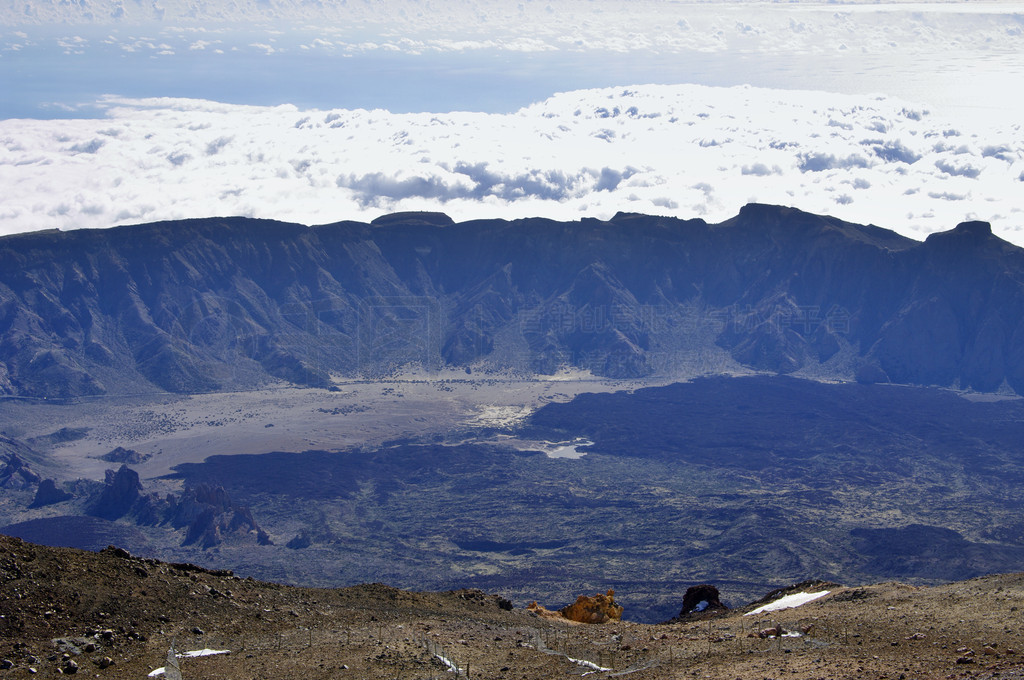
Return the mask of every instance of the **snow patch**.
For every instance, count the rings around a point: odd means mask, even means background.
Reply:
[[[447,668],[448,672],[453,672],[458,673],[458,667],[451,661],[446,657],[439,654],[435,654],[435,658],[441,661]]]
[[[176,654],[176,658],[194,658],[217,655],[226,654],[230,653],[230,650],[215,650],[206,648],[208,649],[195,650]],[[155,677],[164,675],[166,671],[166,667],[160,667],[148,673],[148,677]]]
[[[825,590],[825,591],[810,593],[796,593],[785,596],[745,614],[745,616],[751,616],[763,613],[797,607],[827,595],[832,591]]]
[[[584,667],[592,669],[590,672],[582,674],[587,676],[591,672],[606,672],[614,669],[603,667],[590,661],[572,658],[567,656],[566,658],[570,661]]]

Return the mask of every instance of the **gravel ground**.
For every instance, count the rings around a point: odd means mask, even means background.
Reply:
[[[585,675],[645,678],[724,678],[744,680],[771,678],[1024,678],[1020,606],[1024,598],[1024,574],[993,576],[926,589],[893,583],[833,590],[829,595],[796,608],[750,616],[739,609],[714,618],[664,626],[622,622],[588,625],[541,619],[494,596],[473,590],[416,594],[377,584],[334,590],[297,588],[237,578],[229,573],[139,559],[112,548],[100,553],[42,547],[0,536],[0,666],[0,677],[46,677],[73,672],[107,678],[143,678],[165,665],[171,645],[180,653],[209,649],[228,653],[178,660],[185,679],[444,678],[463,677],[534,679]],[[781,626],[788,636],[760,637],[759,632]]]

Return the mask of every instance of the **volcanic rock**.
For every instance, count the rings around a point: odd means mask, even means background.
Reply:
[[[141,496],[142,487],[138,473],[123,464],[117,471],[106,470],[105,486],[98,499],[94,502],[89,510],[89,514],[108,520],[115,520],[128,514]]]
[[[688,588],[684,596],[681,610],[678,615],[666,623],[674,623],[705,618],[728,611],[728,607],[719,600],[719,592],[716,586],[709,584],[699,584]]]
[[[71,499],[73,495],[57,487],[56,482],[52,479],[48,479],[43,480],[39,485],[34,499],[29,507],[35,508],[58,503]]]
[[[224,487],[200,484],[193,487],[187,487],[178,500],[170,498],[170,505],[167,511],[171,525],[177,528],[187,527],[183,545],[197,545],[205,549],[219,545],[227,534],[242,534],[256,532],[258,545],[272,544],[268,536],[257,523],[250,508],[234,504]]]
[[[152,456],[148,454],[143,455],[136,451],[131,449],[127,449],[119,446],[99,458],[107,462],[127,464],[139,464],[144,462]]]
[[[560,612],[549,610],[535,601],[526,606],[527,611],[541,618],[550,619],[562,619],[564,618]]]
[[[614,590],[609,589],[605,595],[599,594],[592,596],[579,595],[575,603],[562,608],[559,612],[564,618],[581,623],[598,624],[620,620],[624,609],[614,601]]]
[[[39,483],[41,481],[41,477],[30,469],[26,461],[15,453],[11,453],[3,468],[0,468],[0,488],[13,489],[23,489]]]

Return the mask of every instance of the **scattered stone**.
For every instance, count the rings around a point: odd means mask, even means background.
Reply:
[[[2,659],[0,662],[0,669],[6,670],[14,667],[14,662],[8,659]]]
[[[110,657],[106,656],[100,659],[97,663],[100,669],[105,669],[115,664],[114,660]]]
[[[60,668],[60,672],[64,674],[73,674],[77,673],[79,668],[77,663],[71,658],[64,660]]]
[[[196,635],[204,635],[205,631],[201,628],[197,626],[191,628],[191,632]]]

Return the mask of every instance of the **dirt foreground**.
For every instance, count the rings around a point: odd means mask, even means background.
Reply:
[[[938,587],[918,588],[894,583],[839,589],[799,607],[749,616],[740,609],[712,619],[666,625],[619,622],[585,625],[540,618],[497,597],[471,590],[442,593],[410,593],[378,584],[331,590],[297,588],[237,578],[229,573],[136,558],[113,548],[100,553],[42,547],[0,536],[0,678],[48,677],[73,673],[105,678],[144,678],[165,667],[172,644],[179,655],[206,653],[177,660],[185,679],[447,678],[457,677],[536,679],[590,674],[642,678],[725,678],[741,680],[771,678],[1024,678],[1024,654],[1019,607],[1024,599],[1024,574],[987,577]],[[758,635],[779,625],[787,633],[782,637]]]

